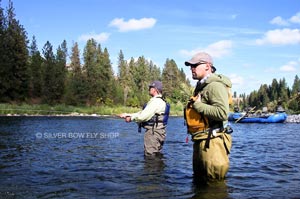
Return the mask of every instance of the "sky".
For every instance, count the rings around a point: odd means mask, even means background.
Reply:
[[[287,85],[291,88],[296,75],[300,75],[300,0],[225,0],[221,1],[213,0],[208,1],[198,0],[42,0],[12,0],[16,17],[26,30],[28,38],[31,41],[34,34],[40,51],[48,40],[53,46],[54,51],[65,39],[70,53],[74,42],[78,42],[81,53],[81,57],[87,40],[93,38],[103,47],[108,49],[114,72],[117,74],[118,55],[121,49],[126,60],[142,56],[150,60],[162,69],[167,59],[174,59],[179,69],[183,69],[194,86],[196,80],[192,80],[190,69],[183,64],[198,52],[206,52],[211,55],[218,73],[228,76],[233,84],[232,90],[238,94],[246,94],[259,89],[260,85],[265,84],[270,85],[274,78],[278,80],[285,78]],[[1,0],[1,7],[7,9],[8,0]]]

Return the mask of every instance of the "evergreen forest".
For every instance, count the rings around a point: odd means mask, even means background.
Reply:
[[[37,38],[34,36],[29,40],[25,29],[17,19],[12,1],[10,0],[7,9],[2,8],[0,0],[0,103],[6,103],[47,104],[51,105],[62,104],[77,106],[99,106],[103,105],[110,106],[120,105],[134,107],[140,107],[149,99],[148,92],[148,86],[151,81],[156,80],[162,81],[164,88],[164,95],[171,104],[184,104],[189,98],[192,92],[193,87],[183,70],[179,68],[173,59],[167,58],[162,69],[142,55],[137,58],[132,58],[126,61],[122,50],[119,51],[118,60],[118,72],[113,71],[112,65],[110,59],[109,50],[93,39],[87,41],[81,54],[78,44],[75,41],[69,49],[65,40],[57,47],[52,46],[51,42],[48,40],[40,51],[37,46]],[[261,85],[259,89],[250,93],[249,95],[241,94],[238,97],[235,91],[233,97],[241,100],[234,100],[235,104],[230,107],[237,106],[241,109],[256,106],[257,108],[268,107],[269,110],[274,110],[278,103],[281,103],[285,109],[292,113],[300,113],[300,80],[296,74],[292,88],[288,88],[285,78],[278,80],[274,79],[270,85]]]

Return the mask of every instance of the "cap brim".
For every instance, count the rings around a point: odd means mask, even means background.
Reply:
[[[185,66],[189,66],[193,64],[190,63],[188,62],[185,62]]]
[[[199,62],[195,62],[195,63],[190,61],[186,61],[185,64],[187,66],[191,66],[197,64]]]

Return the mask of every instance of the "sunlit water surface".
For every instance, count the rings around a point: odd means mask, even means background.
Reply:
[[[198,185],[193,182],[192,163],[192,141],[186,142],[186,130],[183,124],[183,118],[170,118],[167,130],[167,137],[162,153],[162,157],[150,158],[144,158],[143,151],[143,133],[138,133],[136,123],[125,123],[122,119],[89,117],[0,117],[0,198],[209,198],[300,198],[300,143],[300,124],[231,124],[234,130],[233,137],[233,146],[230,157],[230,169],[224,182],[212,183],[205,185]]]

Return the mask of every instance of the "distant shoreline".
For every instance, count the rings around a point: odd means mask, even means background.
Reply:
[[[72,114],[31,114],[33,115],[29,114],[0,114],[0,117],[119,117],[115,115],[106,115],[90,114],[80,114],[76,115]]]
[[[74,106],[62,104],[55,105],[41,104],[33,104],[35,105],[27,104],[0,104],[0,116],[89,116],[94,117],[114,117],[122,113],[134,113],[139,111],[142,109],[139,107],[131,107],[118,105],[114,106],[98,105],[100,106]],[[178,105],[174,104],[171,109],[170,115],[175,116],[183,116],[183,109],[182,105]]]
[[[114,114],[108,115],[93,114],[79,113],[71,114],[0,114],[0,117],[92,117],[109,118],[120,118],[119,116]],[[170,117],[182,117],[184,116],[178,115],[170,115]]]
[[[115,114],[109,115],[92,114],[78,113],[72,113],[70,114],[0,114],[0,117],[86,117],[105,118],[118,118],[123,119],[117,116],[119,115],[113,115]],[[286,121],[283,123],[300,123],[300,114],[296,115],[288,115]],[[182,117],[184,116],[178,115],[170,115],[170,117]]]

